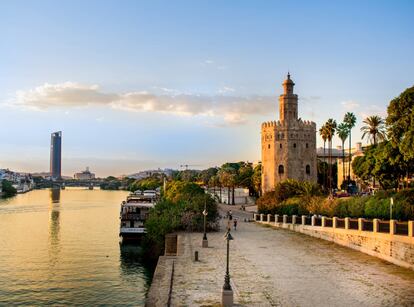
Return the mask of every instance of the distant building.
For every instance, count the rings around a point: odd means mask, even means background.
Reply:
[[[279,98],[279,113],[280,119],[277,121],[266,122],[262,124],[261,131],[262,155],[262,191],[266,192],[274,190],[276,184],[287,179],[294,179],[315,182],[317,181],[316,135],[316,123],[304,120],[298,117],[298,96],[293,92],[294,84],[288,73],[286,80],[283,83],[284,92]]]
[[[343,164],[342,155],[341,156],[337,158],[338,174],[338,187],[339,185],[340,187],[343,182],[348,180],[349,164],[349,150],[347,147],[345,150],[345,164]],[[357,176],[353,173],[352,165],[352,161],[357,157],[364,156],[364,152],[366,149],[366,147],[363,147],[361,142],[357,142],[355,147],[351,149],[351,160],[350,179],[352,180],[356,180]]]
[[[50,159],[50,175],[52,180],[56,180],[61,178],[61,153],[62,137],[62,133],[60,130],[59,132],[55,132],[51,134],[51,138]]]
[[[75,173],[74,175],[74,179],[81,180],[88,180],[95,179],[95,174],[90,172],[89,167],[86,167],[86,170],[79,173]]]
[[[126,177],[138,180],[150,177],[154,175],[160,175],[171,176],[173,172],[173,170],[171,169],[163,169],[163,170],[159,168],[160,169],[154,170],[147,170],[132,174],[126,176]]]

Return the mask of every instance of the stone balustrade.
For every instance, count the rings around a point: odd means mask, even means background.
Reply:
[[[297,216],[262,214],[259,215],[255,214],[253,219],[257,222],[268,224],[275,227],[288,229],[306,234],[340,244],[383,259],[398,265],[414,269],[414,221],[402,222],[394,220],[387,221],[376,219],[371,220],[362,218],[347,218],[308,216]]]

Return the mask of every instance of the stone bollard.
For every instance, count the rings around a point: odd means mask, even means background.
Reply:
[[[264,214],[260,214],[260,222],[264,222],[263,221]]]
[[[296,217],[297,219],[296,215],[293,215],[292,218],[292,225],[295,225],[296,223]]]
[[[323,216],[321,219],[321,227],[325,227],[325,218],[327,217]]]
[[[303,214],[301,218],[302,218],[301,224],[304,225],[306,224],[306,216],[304,215]]]
[[[283,224],[286,224],[287,222],[287,215],[283,215]]]
[[[414,237],[414,221],[408,221],[408,236],[410,237]]]
[[[194,259],[196,262],[199,261],[199,253],[200,252],[196,251],[195,250]]]
[[[373,232],[376,233],[378,232],[379,228],[379,224],[378,219],[373,219]]]
[[[270,223],[271,221],[271,214],[268,214],[267,217],[267,222]]]
[[[363,226],[364,221],[363,218],[358,218],[358,231],[363,231],[364,227]]]
[[[311,219],[311,226],[315,226],[315,216],[312,216]]]
[[[345,229],[349,229],[349,217],[347,217],[344,219],[345,225]]]
[[[390,228],[389,226],[390,230],[390,234],[392,235],[396,234],[396,221],[394,220],[390,220],[389,222],[390,226],[389,224]]]
[[[278,223],[278,216],[280,215],[276,214],[275,215],[275,223]]]
[[[333,217],[332,220],[332,226],[335,230],[337,227],[337,217]]]
[[[256,221],[257,221],[257,214],[254,213],[253,216],[253,220]]]

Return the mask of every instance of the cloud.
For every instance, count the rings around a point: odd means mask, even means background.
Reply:
[[[235,92],[235,89],[230,87],[224,86],[225,87],[221,87],[218,91],[218,93],[223,94],[229,93],[231,92]]]
[[[45,84],[29,90],[17,92],[13,104],[22,107],[39,110],[43,110],[53,108],[69,108],[95,106],[105,106],[110,108],[132,112],[152,112],[167,113],[184,116],[204,116],[218,118],[222,119],[226,124],[235,125],[245,124],[249,116],[270,114],[274,110],[275,104],[275,97],[259,96],[212,95],[214,96],[177,93],[172,90],[166,91],[162,94],[156,94],[144,91],[140,91],[123,93],[105,93],[100,90],[99,86],[95,85],[87,85],[69,82],[59,84]],[[235,90],[229,87],[226,87],[222,89],[226,94]]]
[[[377,115],[383,118],[386,118],[387,114],[387,112],[386,107],[382,107],[377,105],[368,105],[358,114],[364,119],[370,116]]]
[[[355,109],[360,107],[360,104],[352,100],[348,100],[346,101],[342,101],[341,104],[346,111],[355,111]]]

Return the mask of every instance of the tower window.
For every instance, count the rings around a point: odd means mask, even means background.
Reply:
[[[309,175],[310,175],[310,165],[306,165],[306,174]]]
[[[283,165],[279,165],[278,169],[278,173],[280,174],[284,174],[284,166]]]
[[[270,144],[268,144],[268,149],[270,149]]]
[[[282,144],[280,142],[280,148],[282,148]]]
[[[306,144],[306,148],[309,148],[309,146],[307,142]]]
[[[296,143],[294,143],[293,146],[293,148],[296,148]]]

